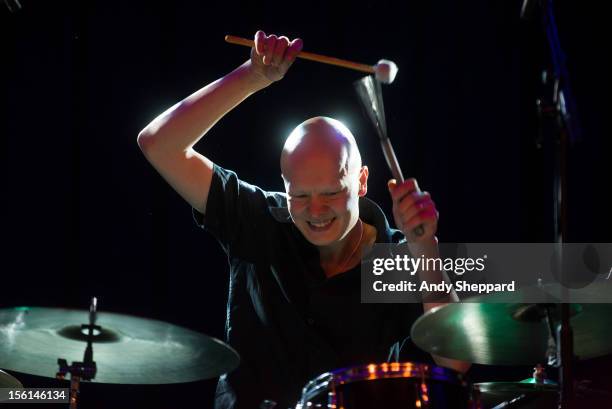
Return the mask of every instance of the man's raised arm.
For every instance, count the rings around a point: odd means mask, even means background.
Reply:
[[[299,38],[290,42],[286,37],[266,36],[264,32],[258,31],[255,36],[255,46],[251,51],[251,58],[232,72],[192,94],[164,112],[147,125],[138,135],[138,144],[148,160],[170,185],[194,208],[204,214],[211,182],[213,164],[211,160],[195,151],[193,147],[222,117],[250,95],[283,77],[295,59],[302,47],[302,42]]]

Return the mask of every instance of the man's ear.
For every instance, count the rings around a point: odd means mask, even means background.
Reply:
[[[367,192],[367,183],[369,174],[369,170],[367,166],[362,166],[360,171],[359,178],[359,187],[358,196],[361,197],[365,196]]]

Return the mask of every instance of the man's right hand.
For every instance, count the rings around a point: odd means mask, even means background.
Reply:
[[[251,60],[250,69],[251,73],[268,85],[283,78],[289,68],[295,60],[303,45],[303,41],[298,38],[291,41],[285,36],[278,37],[274,34],[266,35],[263,31],[259,30],[255,35],[254,41],[255,45],[251,51]]]

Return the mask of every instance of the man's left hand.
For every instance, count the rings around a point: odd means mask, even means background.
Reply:
[[[393,203],[393,214],[396,226],[404,233],[408,243],[431,243],[435,238],[439,216],[439,214],[429,192],[420,192],[416,179],[412,178],[406,180],[399,185],[395,179],[391,179],[388,183],[388,187]],[[422,236],[418,236],[413,232],[418,226],[422,226],[423,232]]]

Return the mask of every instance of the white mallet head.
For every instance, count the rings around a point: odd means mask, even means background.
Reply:
[[[389,60],[381,59],[375,66],[375,76],[377,80],[383,83],[389,84],[393,82],[396,76],[398,71],[398,67],[394,62]]]

